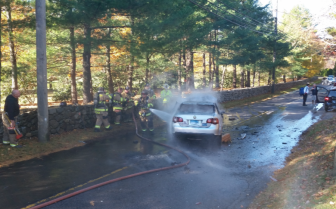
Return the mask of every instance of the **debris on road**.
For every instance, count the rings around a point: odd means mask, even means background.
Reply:
[[[246,136],[246,133],[242,134],[241,133],[241,137],[243,140]]]
[[[93,207],[94,205],[94,201],[90,201],[90,203]]]
[[[288,143],[282,142],[282,144],[286,144]]]
[[[222,143],[226,143],[230,142],[231,143],[232,142],[231,137],[229,133],[225,133],[227,134],[222,135],[221,141]]]
[[[270,176],[270,177],[273,181],[277,182],[277,181],[274,177]]]
[[[200,205],[201,203],[202,202],[197,202],[196,205]]]

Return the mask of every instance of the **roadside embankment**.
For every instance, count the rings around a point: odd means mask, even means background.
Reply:
[[[249,208],[253,209],[266,208],[278,209],[287,208],[322,208],[326,209],[331,208],[336,208],[336,180],[333,175],[334,171],[334,155],[336,143],[336,131],[334,127],[336,126],[336,118],[327,120],[323,120],[315,124],[303,133],[297,146],[292,149],[290,156],[287,157],[285,166],[275,172],[265,191],[261,192],[251,204]]]

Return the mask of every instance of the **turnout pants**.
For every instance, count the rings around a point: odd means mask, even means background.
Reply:
[[[125,120],[126,122],[130,122],[134,120],[132,120],[133,116],[132,114],[133,110],[133,107],[130,107],[126,109],[124,113],[125,115]]]
[[[14,130],[10,130],[7,128],[11,127],[11,126],[10,122],[9,122],[5,112],[3,112],[2,115],[2,119],[4,127],[3,140],[3,144],[11,144],[9,145],[14,146],[18,145],[18,140],[16,138],[16,134]],[[15,119],[15,125],[17,121],[17,120],[16,116]]]
[[[142,115],[140,111],[140,120],[142,131],[146,131],[147,130],[147,126],[150,131],[153,131],[154,130],[153,121],[153,115],[150,113],[146,113],[146,115]]]
[[[108,112],[100,112],[100,114],[96,114],[96,119],[97,117],[95,128],[101,129],[100,128],[103,123],[106,129],[110,128],[110,124],[108,120]]]

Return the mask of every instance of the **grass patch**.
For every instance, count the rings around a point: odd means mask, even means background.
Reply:
[[[336,118],[318,122],[304,132],[297,146],[293,148],[291,155],[286,158],[286,166],[276,171],[273,177],[278,180],[269,183],[265,191],[261,192],[251,204],[249,208],[253,209],[266,208],[304,208],[327,209],[336,208],[336,179],[333,175],[334,165],[334,157],[336,142],[336,131],[334,128],[336,125]]]
[[[82,146],[86,144],[85,141],[93,140],[97,140],[105,137],[118,136],[124,133],[135,132],[135,127],[133,123],[128,123],[120,126],[116,126],[112,125],[113,129],[111,131],[93,132],[93,128],[91,129],[78,129],[70,132],[66,132],[61,134],[55,135],[51,135],[49,142],[45,143],[40,143],[36,137],[28,139],[20,139],[19,144],[23,145],[23,148],[12,148],[8,145],[0,145],[0,167],[8,166],[13,163],[28,160],[34,158],[39,158],[46,155],[64,150],[68,150],[72,148]],[[159,121],[154,123],[155,128],[163,124]]]
[[[267,93],[269,94],[264,94],[256,96],[243,99],[239,100],[231,101],[222,103],[222,106],[223,104],[225,108],[229,108],[242,106],[249,105],[259,102],[266,101],[284,94],[286,94],[299,89],[300,87],[304,87],[301,85],[297,85],[297,86],[284,90],[275,92],[275,94]],[[319,79],[314,82],[315,84],[323,82]]]

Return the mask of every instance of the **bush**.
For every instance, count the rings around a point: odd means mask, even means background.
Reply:
[[[67,101],[71,100],[71,92],[70,88],[66,88],[58,91],[54,91],[53,96],[53,100],[56,101]]]

